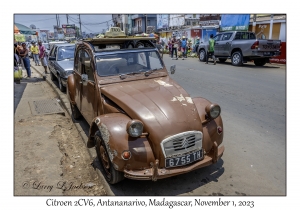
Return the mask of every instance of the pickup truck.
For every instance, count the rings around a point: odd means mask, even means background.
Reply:
[[[215,49],[214,53],[215,57],[219,59],[220,62],[224,62],[230,58],[233,66],[239,66],[248,61],[254,61],[255,66],[262,66],[269,62],[269,59],[276,56],[280,55],[281,40],[277,40],[257,39],[253,32],[229,31],[226,32],[222,32],[218,34],[213,38],[215,41]],[[197,51],[198,55],[200,61],[206,61],[207,52],[208,46],[208,41],[204,42],[201,42],[199,46]]]

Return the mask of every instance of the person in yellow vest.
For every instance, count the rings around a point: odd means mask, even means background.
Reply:
[[[210,54],[211,55],[213,59],[214,63],[215,66],[216,64],[216,59],[214,54],[215,40],[213,38],[213,34],[210,35],[208,50],[207,51],[206,60],[206,64],[208,64],[208,59]]]
[[[39,47],[35,44],[37,43],[33,42],[31,47],[30,50],[34,59],[36,67],[37,65],[40,66],[39,61]]]

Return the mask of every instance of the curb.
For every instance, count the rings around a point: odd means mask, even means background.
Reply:
[[[70,118],[72,118],[72,113],[69,100],[68,99],[66,95],[60,91],[60,89],[51,81],[50,76],[47,76],[45,81],[52,87],[58,96],[60,100],[60,102],[59,102],[64,108],[67,112]],[[115,195],[111,190],[109,185],[106,181],[105,177],[103,175],[100,170],[94,169],[96,170],[102,184],[107,195],[108,196],[115,196]],[[85,133],[82,128],[79,124],[73,122],[83,141],[86,146],[88,138],[85,134]],[[95,151],[88,148],[87,149],[87,150],[92,160],[95,155],[96,157],[96,153]],[[31,64],[30,66],[37,72],[42,76],[43,76],[43,72],[39,72],[41,71]],[[49,69],[48,67],[48,71],[50,71]]]

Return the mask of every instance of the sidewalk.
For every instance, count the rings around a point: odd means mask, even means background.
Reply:
[[[21,80],[21,84],[14,84],[14,97],[15,103],[14,126],[14,195],[45,195],[49,196],[58,195],[106,195],[104,188],[97,174],[91,164],[91,158],[83,141],[66,110],[59,105],[56,107],[57,113],[47,113],[51,107],[51,103],[40,105],[44,102],[52,101],[56,102],[59,101],[59,96],[55,90],[43,79],[39,72],[43,70],[42,66],[31,67],[32,74],[30,78]],[[23,75],[26,75],[26,70],[23,70]],[[35,65],[32,61],[30,65]]]

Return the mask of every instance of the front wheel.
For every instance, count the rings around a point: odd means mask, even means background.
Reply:
[[[240,51],[237,51],[233,53],[231,57],[231,61],[232,65],[237,66],[241,66],[242,64],[242,55]]]
[[[94,139],[95,139],[95,145],[97,156],[103,168],[105,179],[111,184],[115,184],[123,180],[124,178],[124,173],[121,172],[116,170],[113,166],[113,165],[109,157],[106,146],[102,138],[100,131],[96,131]]]
[[[200,50],[199,56],[199,60],[203,62],[206,60],[206,55],[205,50],[201,49],[203,50]]]
[[[64,87],[61,81],[61,78],[58,74],[58,81],[59,89],[63,92],[67,91],[66,90],[66,87]]]
[[[50,69],[50,77],[52,81],[56,80],[56,77]]]

